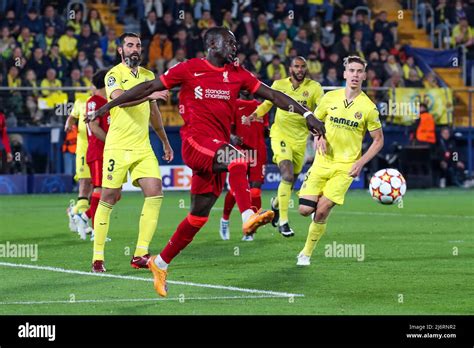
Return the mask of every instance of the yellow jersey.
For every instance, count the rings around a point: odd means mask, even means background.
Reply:
[[[271,128],[270,137],[279,137],[295,144],[306,143],[309,132],[307,127],[305,118],[301,114],[283,110],[278,108],[276,112],[275,119]],[[275,80],[271,87],[286,94],[294,99],[300,104],[310,110],[314,110],[318,104],[324,93],[322,87],[318,82],[305,78],[296,89],[293,86],[290,78]],[[273,105],[271,101],[266,100],[256,110],[257,116],[261,117],[269,111]]]
[[[137,105],[128,107],[115,107],[110,110],[110,126],[107,135],[104,149],[113,149],[136,150],[151,149],[149,138],[149,129],[150,109],[149,100]],[[155,79],[154,73],[142,67],[138,67],[137,73],[135,75],[131,69],[124,64],[120,63],[111,69],[105,76],[105,83],[107,98],[109,102],[112,92],[118,89],[125,91],[143,82]]]
[[[84,119],[86,112],[86,100],[80,98],[75,100],[73,107],[71,111],[71,115],[78,120],[78,132],[77,141],[76,154],[82,155],[86,155],[88,144],[86,123],[85,125]]]
[[[373,131],[382,127],[379,117],[379,113],[375,105],[365,93],[361,92],[355,99],[350,102],[347,101],[345,95],[345,88],[342,88],[328,92],[324,95],[314,113],[317,118],[325,123],[327,147],[325,156],[317,155],[316,160],[317,163],[327,162],[352,164],[361,157],[362,142],[365,135],[366,131]]]

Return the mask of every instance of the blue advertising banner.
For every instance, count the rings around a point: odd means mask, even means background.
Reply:
[[[24,194],[28,194],[27,187],[27,175],[0,175],[0,195]]]
[[[37,174],[32,176],[31,186],[29,191],[32,193],[66,193],[72,191],[72,178],[70,175],[62,174],[50,175],[52,174]]]

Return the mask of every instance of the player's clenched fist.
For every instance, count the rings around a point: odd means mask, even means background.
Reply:
[[[94,111],[91,111],[87,113],[84,119],[84,122],[88,123],[95,120],[97,118],[102,116],[110,111],[109,107],[107,106],[109,105],[108,103]]]
[[[148,98],[150,100],[157,100],[159,99],[165,101],[168,99],[169,94],[168,90],[164,90],[162,91],[157,91],[152,93]]]
[[[326,131],[325,128],[324,123],[316,118],[313,114],[310,114],[310,115],[306,117],[306,123],[309,130],[315,135],[324,137]]]

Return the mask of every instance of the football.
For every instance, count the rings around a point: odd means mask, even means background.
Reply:
[[[406,180],[399,171],[395,169],[390,168],[380,170],[375,173],[370,180],[369,187],[370,194],[373,199],[383,204],[391,204],[398,203],[402,198],[406,192]]]

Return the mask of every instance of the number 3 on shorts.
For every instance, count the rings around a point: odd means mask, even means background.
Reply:
[[[109,162],[109,167],[106,169],[110,172],[112,172],[114,169],[115,161],[112,159],[110,159]]]

